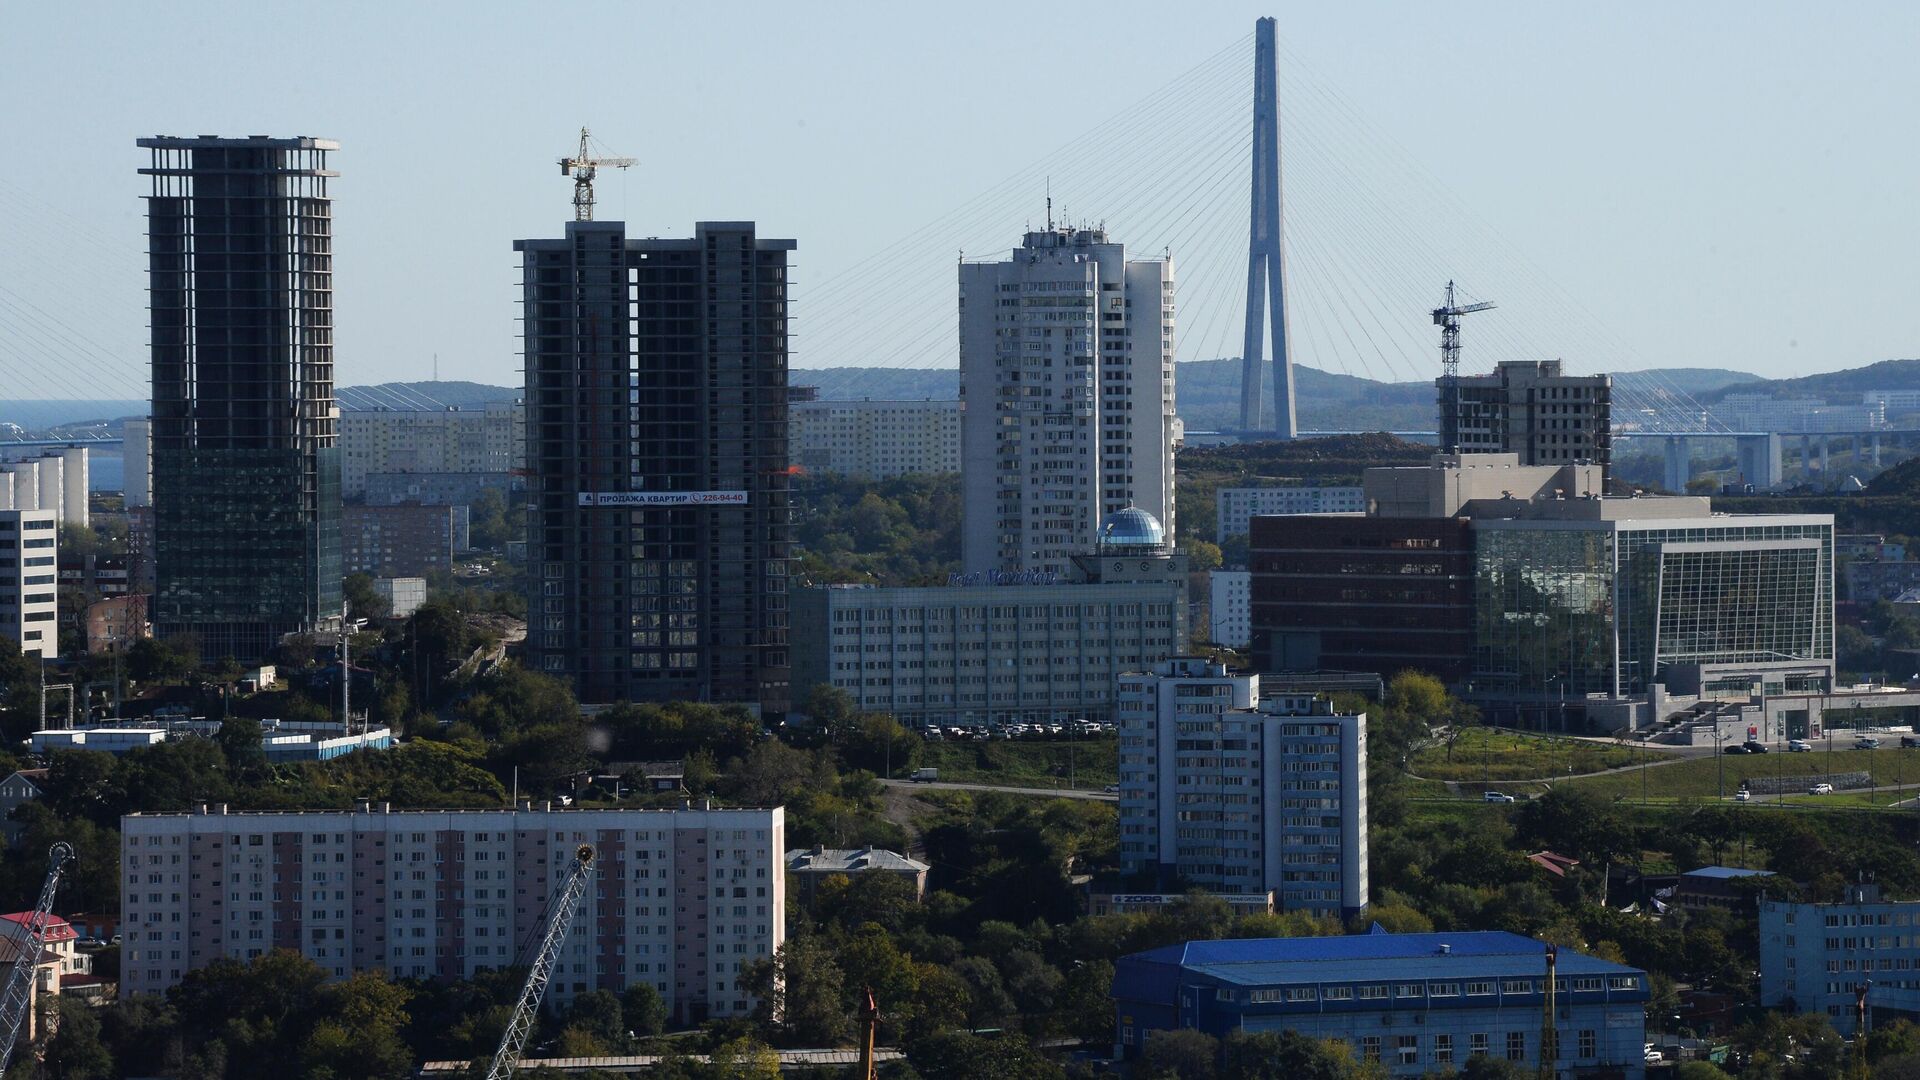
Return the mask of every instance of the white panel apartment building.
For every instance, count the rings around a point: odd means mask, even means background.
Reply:
[[[49,660],[58,654],[57,514],[50,510],[0,510],[0,634],[19,643],[22,653]]]
[[[1251,644],[1250,610],[1250,594],[1251,572],[1243,570],[1214,570],[1209,573],[1209,607],[1210,639],[1213,643],[1236,649],[1246,649]]]
[[[342,467],[342,495],[356,499],[366,494],[369,473],[505,473],[524,465],[524,406],[518,403],[495,402],[476,407],[432,410],[342,410],[340,414],[340,440]]]
[[[192,971],[224,956],[243,960],[276,948],[299,950],[336,978],[380,968],[397,977],[458,977],[513,965],[523,943],[540,932],[542,916],[576,847],[583,842],[596,848],[597,879],[576,917],[547,993],[557,1003],[594,988],[619,992],[632,983],[652,983],[680,1022],[743,1015],[753,1004],[738,983],[743,967],[777,950],[784,938],[784,813],[782,809],[603,810],[516,810],[396,811],[364,805],[354,812],[210,812],[128,815],[122,818],[123,996],[162,993]]]
[[[1326,704],[1304,694],[1260,700],[1258,675],[1230,675],[1223,666],[1202,658],[1180,657],[1161,664],[1153,672],[1122,675],[1118,694],[1121,860],[1127,872],[1152,872],[1218,893],[1241,894],[1272,892],[1279,908],[1352,917],[1368,903],[1365,715],[1333,715]]]
[[[1174,392],[1173,373],[1174,280],[1169,260],[1128,260],[1123,245],[1109,242],[1103,230],[1063,228],[1029,232],[1008,261],[960,264],[960,343],[964,512],[962,562],[964,571],[1069,571],[1071,555],[1090,549],[1107,515],[1131,505],[1147,511],[1174,536],[1173,465]]]
[[[1319,515],[1339,513],[1364,513],[1366,508],[1363,489],[1359,487],[1296,487],[1221,488],[1216,493],[1217,539],[1223,541],[1232,536],[1249,534],[1251,518],[1255,516],[1288,515]]]
[[[913,474],[936,474],[960,472],[960,403],[957,399],[935,400],[821,400],[789,403],[790,452],[794,463],[809,473],[833,473],[861,480],[878,480]]]

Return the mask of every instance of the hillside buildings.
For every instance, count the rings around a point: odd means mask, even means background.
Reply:
[[[1180,653],[1187,639],[1186,594],[1187,557],[1172,551],[1158,523],[1140,509],[1113,514],[1096,546],[1073,559],[1073,572],[1063,579],[1046,572],[958,574],[945,586],[906,587],[832,586],[800,588],[794,599],[794,685],[801,699],[816,684],[847,690],[858,709],[890,713],[909,725],[974,727],[1112,717],[1116,676]]]
[[[1123,869],[1228,894],[1272,893],[1279,908],[1351,917],[1364,909],[1369,899],[1366,797],[1366,715],[1335,715],[1327,703],[1305,694],[1260,699],[1260,676],[1229,674],[1224,666],[1201,658],[1181,657],[1121,677],[1117,712],[1120,747],[1120,856]]]
[[[1036,571],[1067,575],[1074,555],[1092,548],[1108,516],[1134,505],[1174,532],[1173,468],[1174,408],[1173,361],[1174,284],[1171,260],[1133,260],[1102,229],[1053,227],[1028,233],[1008,260],[962,263],[959,269],[963,487],[965,498],[961,563],[967,573]]]
[[[786,387],[788,241],[760,238],[751,222],[702,222],[689,239],[631,238],[620,221],[571,221],[563,238],[516,241],[523,271],[528,464],[531,473],[528,547],[529,663],[572,681],[583,702],[691,700],[750,703],[777,714],[788,708],[787,583],[791,523]]]
[[[1464,454],[1512,453],[1525,465],[1595,464],[1608,471],[1611,463],[1611,376],[1578,376],[1565,374],[1560,360],[1502,361],[1491,374],[1461,376],[1458,380],[1458,414],[1448,417],[1441,382],[1440,448]]]
[[[250,959],[276,947],[300,951],[335,979],[379,968],[398,978],[462,978],[515,965],[523,943],[541,931],[557,874],[579,844],[595,847],[597,877],[572,926],[547,994],[559,1005],[585,991],[651,983],[680,1024],[747,1015],[754,1003],[738,983],[744,967],[777,951],[785,936],[784,810],[536,810],[395,811],[363,804],[355,811],[228,813],[223,805],[184,814],[133,814],[122,818],[123,997],[162,994],[190,972],[220,958]]]
[[[861,480],[882,480],[910,474],[949,474],[961,471],[961,412],[959,400],[813,400],[789,403],[793,462],[808,474],[830,473]]]
[[[460,476],[507,490],[512,471],[524,466],[525,406],[512,402],[491,402],[478,407],[433,409],[347,409],[339,416],[343,497],[373,501],[369,486],[405,490],[406,478],[421,474],[431,477]],[[429,482],[430,487],[446,486],[452,481],[437,479]]]
[[[1761,899],[1759,903],[1760,1006],[1822,1015],[1839,1033],[1849,1037],[1857,1033],[1856,989],[1866,984],[1868,1009],[1892,1009],[1906,1016],[1920,1008],[1920,901],[1888,901],[1876,883],[1864,882],[1848,886],[1846,897],[1839,903],[1802,903]]]
[[[331,208],[328,157],[338,144],[314,138],[160,138],[138,141],[151,155],[147,203],[152,375],[151,456],[156,588],[152,616],[158,635],[195,634],[206,658],[258,659],[286,634],[312,630],[341,612],[339,417],[334,398]]]
[[[848,878],[868,874],[890,876],[900,880],[916,900],[924,899],[927,877],[930,868],[927,864],[892,851],[870,847],[854,849],[832,849],[816,846],[809,849],[797,849],[786,854],[786,868],[789,886],[804,905],[811,905],[821,883],[835,876]]]
[[[18,642],[22,653],[45,661],[58,656],[58,521],[53,510],[0,510],[0,635]]]
[[[1362,489],[1354,486],[1328,486],[1316,487],[1292,486],[1286,487],[1223,488],[1216,492],[1217,538],[1222,541],[1230,537],[1248,535],[1250,517],[1267,515],[1363,513],[1366,508]]]
[[[342,515],[342,543],[345,574],[364,573],[377,577],[423,577],[434,571],[449,571],[460,554],[470,549],[468,506],[424,505],[413,504],[388,506],[345,506]]]
[[[1378,1063],[1390,1077],[1419,1077],[1458,1069],[1476,1055],[1517,1063],[1530,1074],[1541,1056],[1551,945],[1503,931],[1393,934],[1378,930],[1358,936],[1186,942],[1124,957],[1117,963],[1114,981],[1117,1052],[1137,1059],[1154,1031],[1193,1028],[1222,1039],[1231,1032],[1292,1032],[1345,1043],[1357,1063]],[[1649,976],[1641,970],[1561,948],[1554,957],[1555,1076],[1643,1078],[1646,1074],[1644,1038]]]

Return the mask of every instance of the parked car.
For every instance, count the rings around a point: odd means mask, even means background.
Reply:
[[[1517,802],[1517,798],[1510,794],[1491,790],[1483,792],[1483,800],[1488,803],[1496,803],[1511,804]]]
[[[1829,783],[1822,782],[1812,785],[1808,790],[1808,795],[1830,795],[1834,793],[1834,787]]]
[[[1867,750],[1871,750],[1875,749],[1880,745],[1880,741],[1875,737],[1864,737],[1857,738],[1854,744],[1854,749]]]
[[[1796,739],[1788,741],[1787,748],[1789,752],[1811,752],[1813,748],[1809,742],[1805,740]]]
[[[1748,754],[1761,754],[1768,753],[1770,748],[1763,743],[1751,740],[1743,744]]]
[[[1751,801],[1752,793],[1749,789],[1743,788],[1735,792],[1734,801],[1745,802]]]
[[[1901,736],[1899,744],[1902,748],[1911,748],[1920,747],[1920,737],[1910,736]]]
[[[1724,753],[1729,755],[1740,754],[1746,754],[1751,752],[1748,746],[1744,744],[1733,744],[1725,747]]]
[[[1665,1059],[1663,1052],[1655,1047],[1647,1046],[1644,1052],[1644,1060],[1647,1065],[1660,1064],[1664,1063]]]
[[[1104,787],[1104,793],[1117,795],[1120,791],[1118,784],[1109,784]]]

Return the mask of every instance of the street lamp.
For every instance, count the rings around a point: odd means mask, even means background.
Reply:
[[[1718,797],[1724,801],[1724,743],[1727,737],[1716,719],[1715,723],[1713,737],[1715,741],[1716,755],[1718,766]],[[1643,786],[1644,784],[1644,770],[1643,772]]]

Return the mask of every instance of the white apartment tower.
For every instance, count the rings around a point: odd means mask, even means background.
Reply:
[[[1051,228],[1027,234],[1008,260],[959,265],[963,488],[965,499],[962,558],[964,571],[1070,571],[1072,555],[1092,549],[1107,516],[1130,505],[1148,512],[1174,535],[1173,470],[1174,398],[1173,365],[1174,283],[1171,259],[1129,260],[1123,247],[1095,228]]]
[[[300,951],[334,979],[379,968],[398,978],[464,978],[521,962],[522,945],[539,934],[562,867],[580,843],[595,847],[595,881],[578,911],[548,989],[548,1001],[563,1004],[582,992],[651,983],[680,1023],[746,1015],[755,1004],[738,982],[743,969],[780,948],[785,926],[784,809],[588,810],[557,809],[393,810],[364,803],[355,811],[228,813],[224,803],[192,813],[131,814],[122,818],[123,997],[163,993],[191,971],[223,957],[245,960],[279,947]]]
[[[1118,693],[1121,861],[1127,873],[1155,873],[1160,889],[1193,886],[1225,894],[1272,893],[1278,908],[1352,917],[1368,904],[1365,714],[1339,715],[1311,695],[1285,695],[1261,700],[1258,675],[1232,675],[1221,665],[1203,658],[1181,657],[1161,663],[1154,671],[1121,675]]]
[[[53,510],[0,509],[0,635],[17,641],[22,653],[46,660],[58,655],[57,554],[58,516]]]

